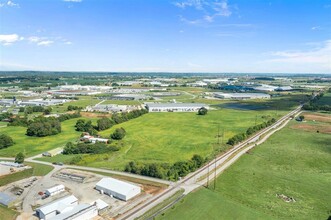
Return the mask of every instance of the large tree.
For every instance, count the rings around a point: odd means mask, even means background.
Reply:
[[[6,148],[13,145],[14,143],[11,137],[5,134],[0,134],[0,149]]]
[[[16,155],[15,159],[15,163],[19,163],[22,164],[24,162],[25,156],[22,152],[20,152]]]
[[[208,111],[205,107],[201,107],[198,111],[198,115],[206,115]]]

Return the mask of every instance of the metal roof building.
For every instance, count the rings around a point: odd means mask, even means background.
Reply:
[[[238,100],[255,99],[269,99],[270,97],[270,95],[269,94],[261,93],[214,93],[214,97],[222,99],[233,99]]]
[[[65,191],[65,186],[61,184],[59,185],[57,185],[53,187],[46,190],[45,193],[46,195],[51,196],[55,195],[61,192]]]
[[[75,196],[71,195],[70,196],[64,197],[60,199],[56,200],[51,203],[47,204],[36,209],[36,215],[41,219],[46,220],[51,218],[55,216],[64,212],[68,207],[77,205],[78,204],[78,200]]]
[[[15,201],[15,197],[12,197],[2,192],[0,192],[0,204],[5,205],[3,206],[8,206],[11,202]]]
[[[82,204],[78,204],[80,205],[68,207],[64,212],[49,219],[52,220],[88,220],[92,219],[98,215],[98,210],[96,205]]]
[[[117,198],[126,201],[132,198],[141,193],[141,188],[138,186],[122,181],[112,178],[107,177],[109,178],[104,178],[99,181],[96,185],[95,189],[99,190],[100,192]]]
[[[145,105],[149,111],[150,112],[196,112],[202,107],[206,107],[204,108],[209,109],[209,107],[207,104],[199,103],[149,103]]]

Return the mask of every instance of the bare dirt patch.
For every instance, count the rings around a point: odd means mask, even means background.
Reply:
[[[316,114],[306,113],[304,114],[303,114],[305,118],[305,120],[313,121],[326,122],[331,122],[331,115]]]
[[[316,132],[328,134],[331,134],[331,126],[325,125],[317,125],[301,124],[297,124],[292,126],[291,127],[291,128],[296,129],[298,129],[311,132]]]
[[[107,117],[111,117],[111,114],[100,113],[84,112],[80,112],[80,113],[83,117],[92,118],[98,118]]]

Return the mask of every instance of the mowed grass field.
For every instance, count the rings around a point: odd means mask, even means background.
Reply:
[[[204,116],[200,116],[195,113],[149,113],[138,118],[115,126],[110,129],[100,132],[103,137],[108,137],[117,127],[122,127],[127,131],[127,135],[122,142],[123,146],[120,151],[107,155],[84,155],[80,165],[86,165],[98,167],[102,167],[122,170],[128,162],[133,161],[147,163],[157,162],[158,163],[173,163],[182,160],[190,159],[195,154],[199,154],[205,157],[211,154],[216,146],[217,139],[218,125],[220,128],[220,132],[224,134],[224,144],[229,138],[238,133],[246,131],[246,129],[256,123],[260,123],[266,120],[261,116],[269,116],[268,119],[274,117],[274,112],[266,111],[242,111],[226,109],[210,111]],[[66,158],[62,157],[60,159],[65,161]],[[56,160],[55,157],[50,160]]]
[[[308,131],[290,128],[301,122],[293,121],[288,126],[275,134],[266,142],[247,153],[217,178],[216,190],[203,188],[187,196],[173,208],[157,218],[160,219],[231,219],[329,219],[331,214],[331,134],[316,133],[316,130]],[[296,202],[287,203],[275,195],[282,194],[294,198]]]
[[[26,154],[27,157],[32,156],[52,149],[64,146],[67,142],[77,140],[82,132],[75,131],[75,125],[78,118],[74,119],[68,120],[61,123],[62,127],[62,133],[53,136],[41,137],[31,137],[26,135],[26,127],[14,126],[0,127],[0,132],[8,135],[12,138],[15,143],[14,145],[4,149],[0,149],[0,156],[7,157],[14,157],[18,152],[22,152]]]

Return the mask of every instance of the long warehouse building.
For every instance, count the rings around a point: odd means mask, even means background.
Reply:
[[[207,104],[199,103],[148,103],[147,105],[146,103],[146,107],[149,111],[150,112],[197,112],[200,108],[205,107],[203,108],[209,109],[209,107]]]
[[[122,181],[112,178],[102,178],[96,185],[95,189],[100,191],[102,194],[106,194],[113,197],[117,198],[121,200],[127,201],[132,198],[140,194],[142,189],[138,186]]]

